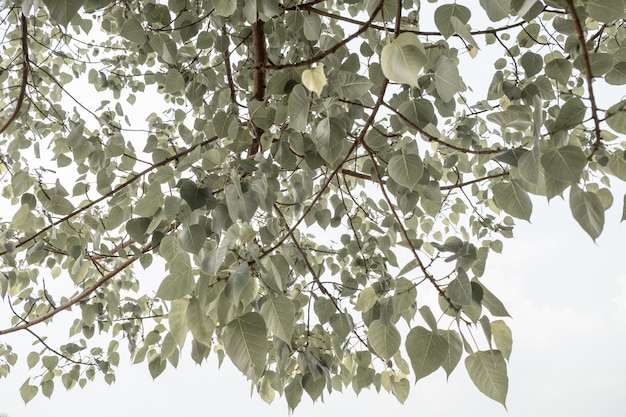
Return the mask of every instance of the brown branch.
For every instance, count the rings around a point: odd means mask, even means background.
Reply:
[[[112,278],[127,268],[140,258],[136,255],[132,255],[108,274],[104,275],[93,284],[81,292],[81,293],[55,308],[40,316],[30,321],[17,326],[5,329],[0,329],[0,335],[7,334],[26,329],[45,321],[51,318],[60,312],[69,308],[82,300],[99,288]],[[153,249],[152,242],[145,244],[141,249],[141,254],[145,253]],[[179,223],[173,223],[166,232],[175,230]]]
[[[232,104],[237,104],[236,97],[236,92],[232,75],[232,71],[230,57],[230,51],[226,50],[223,54],[223,63],[225,67],[225,72],[227,80],[228,85],[230,90],[230,99]],[[225,34],[227,34],[226,28],[224,26],[221,31]]]
[[[253,93],[252,100],[261,102],[265,101],[267,61],[268,62],[265,39],[264,26],[264,22],[259,18],[252,26],[252,36],[254,60],[253,75]],[[250,125],[253,131],[253,141],[248,150],[248,156],[250,157],[254,155],[259,151],[261,143],[261,137],[265,131],[251,122]]]
[[[195,149],[206,145],[216,140],[218,136],[215,136],[188,148],[172,156],[152,165],[139,173],[135,175],[109,192],[97,199],[54,222],[40,230],[30,237],[20,241],[15,245],[14,249],[16,249],[35,239],[54,227],[65,222],[92,207],[106,199],[111,197],[121,190],[128,186],[154,169],[168,164],[190,153]],[[0,252],[0,256],[1,256],[9,252],[6,250]]]
[[[13,122],[18,116],[26,94],[26,88],[28,80],[29,63],[27,38],[28,36],[26,15],[20,14],[22,34],[21,39],[23,60],[22,65],[22,76],[20,89],[14,111],[4,124],[0,129],[0,134],[2,134]]]
[[[593,75],[585,38],[582,26],[578,17],[573,0],[568,0],[567,2],[568,12],[572,17],[577,34],[581,50],[585,71],[585,75],[591,106],[592,117],[594,122],[594,131],[595,141],[593,145],[593,149],[589,157],[602,145],[602,141],[600,125],[600,120],[598,116],[598,110],[593,89]]]
[[[269,69],[276,70],[288,68],[292,68],[304,66],[308,66],[321,60],[327,56],[332,54],[351,41],[369,29],[373,21],[378,13],[382,8],[384,4],[384,0],[381,0],[377,6],[372,12],[370,19],[367,22],[363,23],[361,28],[351,35],[336,44],[332,47],[320,53],[309,59],[292,64],[270,65],[266,67]]]

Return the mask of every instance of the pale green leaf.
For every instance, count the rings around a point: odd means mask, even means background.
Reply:
[[[392,81],[418,87],[417,79],[421,70],[427,63],[428,57],[423,46],[415,34],[404,32],[384,46],[381,52],[380,62],[383,73],[385,77]]]
[[[532,213],[532,202],[526,191],[518,185],[516,181],[512,180],[507,182],[501,182],[493,186],[493,192],[495,203],[503,210],[512,216],[529,221]]]
[[[396,182],[401,185],[412,190],[417,190],[418,184],[423,172],[424,167],[422,162],[418,155],[414,154],[404,154],[394,156],[389,160],[388,167],[389,176]]]
[[[215,323],[203,312],[197,297],[192,297],[189,301],[186,314],[186,319],[188,327],[194,339],[203,344],[210,347],[212,343],[212,339],[215,328]]]
[[[293,129],[299,132],[303,132],[307,129],[310,103],[308,94],[303,86],[297,83],[292,90],[289,96],[288,102],[289,122],[289,126]]]
[[[188,228],[184,228],[180,236],[180,242],[182,249],[188,252],[196,254],[201,250],[205,242],[206,238],[206,232],[204,226],[197,224],[192,224]]]
[[[505,406],[505,404],[508,388],[508,380],[506,362],[500,351],[494,350],[490,351],[481,351],[471,354],[465,359],[465,363],[469,376],[477,388],[484,394]]]
[[[269,331],[287,343],[291,343],[292,334],[295,323],[295,317],[296,311],[292,301],[287,297],[283,295],[279,295],[275,297],[268,297],[261,307],[260,312],[264,319]]]
[[[134,17],[129,17],[124,23],[121,29],[120,35],[130,41],[138,44],[142,44],[146,42],[147,38],[145,31],[138,19]]]
[[[607,111],[607,116],[606,121],[609,126],[614,130],[619,133],[626,134],[626,100],[624,100],[610,107]]]
[[[184,344],[188,330],[187,320],[186,318],[188,305],[189,301],[186,299],[177,299],[172,301],[168,315],[168,320],[170,331],[179,347],[182,348]]]
[[[302,84],[310,91],[314,92],[320,97],[324,87],[327,83],[327,79],[324,70],[324,65],[320,63],[314,70],[308,69],[303,71],[301,79],[302,79]]]
[[[321,120],[315,127],[311,135],[311,138],[315,144],[320,155],[332,167],[336,167],[343,159],[345,155],[346,141],[345,143],[346,131],[344,125],[339,119],[329,117]]]
[[[573,64],[569,60],[558,58],[546,63],[544,72],[547,76],[557,81],[563,85],[567,85],[570,76],[572,71]]]
[[[442,367],[446,373],[448,378],[452,372],[456,367],[460,361],[462,354],[463,350],[462,343],[461,339],[457,332],[453,330],[440,330],[438,333],[447,340],[447,344],[446,355]]]
[[[587,163],[587,159],[581,148],[577,146],[570,145],[562,148],[549,150],[541,156],[541,164],[546,175],[563,182],[570,183],[577,182],[581,176],[583,170]]]
[[[496,320],[491,323],[491,330],[495,344],[502,354],[506,360],[509,360],[512,350],[513,341],[512,337],[512,333],[510,329],[503,320]]]
[[[542,56],[533,52],[529,51],[521,56],[520,62],[525,72],[527,77],[531,77],[537,74],[542,70],[543,66],[543,60]]]
[[[225,17],[229,17],[236,11],[237,7],[237,0],[213,0],[215,7],[215,11],[217,15]]]
[[[506,111],[494,112],[487,115],[487,119],[491,122],[498,124],[501,128],[512,128],[518,130],[523,130],[529,127],[532,123],[530,114],[526,112],[515,110],[504,110]]]
[[[472,295],[471,284],[466,273],[458,273],[456,278],[452,280],[449,284],[447,288],[446,293],[451,300],[456,304],[462,306],[466,306],[471,304],[472,300]]]
[[[554,130],[569,130],[581,124],[584,118],[587,108],[580,98],[574,97],[566,102],[561,109],[554,123]]]
[[[444,37],[448,38],[456,33],[454,26],[451,19],[455,18],[464,25],[468,22],[471,16],[471,10],[464,6],[455,3],[453,4],[447,4],[440,6],[435,10],[434,17],[434,21],[437,28]]]
[[[437,332],[438,331],[437,326],[437,321],[432,312],[432,311],[428,305],[425,305],[419,308],[419,312],[421,316],[433,332]]]
[[[357,298],[357,301],[354,307],[356,311],[364,312],[368,311],[375,305],[377,301],[377,297],[376,292],[373,287],[367,287],[360,292]]]
[[[574,218],[589,235],[595,241],[600,235],[604,225],[604,207],[601,200],[595,193],[581,190],[576,185],[572,185],[570,189],[570,207]]]
[[[321,31],[321,19],[319,15],[314,13],[303,13],[304,18],[303,29],[303,33],[306,39],[310,41],[316,41],[320,39]]]
[[[224,293],[228,300],[234,305],[238,305],[241,300],[241,296],[246,287],[250,284],[251,280],[249,266],[247,262],[242,262],[237,267],[230,275],[224,289]]]
[[[519,173],[521,178],[531,184],[537,184],[540,178],[540,167],[541,167],[539,146],[535,146],[530,151],[525,153],[519,158],[518,167]]]
[[[493,315],[499,317],[510,317],[510,315],[504,306],[504,304],[490,291],[481,283],[476,279],[472,279],[472,283],[479,285],[482,290],[482,297],[481,302],[484,307]]]
[[[20,388],[20,394],[25,404],[27,403],[34,398],[38,391],[38,387],[28,384],[29,380],[28,380],[24,382],[24,383]]]
[[[249,312],[240,317],[235,319],[228,323],[224,329],[223,334],[224,349],[236,367],[249,378],[255,381],[259,379],[264,372],[267,360],[267,353],[266,326],[262,316],[258,313],[254,312]]]
[[[405,347],[415,373],[415,379],[416,381],[432,373],[443,364],[447,356],[447,340],[442,336],[426,329],[420,326],[410,330],[406,338]]]
[[[622,85],[626,84],[626,62],[617,62],[614,66],[605,76],[605,80],[607,84],[614,85]]]
[[[480,0],[480,4],[486,12],[490,20],[495,22],[503,19],[510,16],[509,8],[510,9],[511,0]]]
[[[590,17],[601,22],[612,22],[625,16],[624,11],[624,4],[622,0],[588,0],[585,4],[586,10]]]
[[[387,360],[393,356],[399,349],[401,342],[401,335],[395,326],[391,323],[385,325],[379,320],[375,320],[370,323],[368,333],[368,341],[376,353],[383,359]]]
[[[59,24],[66,27],[72,19],[75,16],[86,1],[87,0],[43,0],[43,2],[47,7],[51,18]]]
[[[437,65],[435,71],[435,84],[437,92],[443,101],[447,102],[451,101],[456,93],[465,90],[465,86],[459,74],[457,64],[449,58],[445,56],[441,56],[437,62]]]

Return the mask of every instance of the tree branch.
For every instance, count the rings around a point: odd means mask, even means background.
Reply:
[[[27,26],[27,21],[25,15],[23,13],[20,17],[21,21],[21,27],[22,31],[21,38],[23,62],[22,65],[22,77],[20,89],[14,111],[4,124],[0,129],[0,134],[2,134],[13,122],[17,117],[19,113],[26,94],[26,88],[28,80],[29,63],[27,39],[28,35]]]
[[[168,164],[190,153],[195,149],[206,145],[218,139],[217,136],[215,136],[179,152],[178,153],[152,165],[139,173],[131,177],[125,182],[119,185],[109,192],[94,200],[82,207],[54,222],[40,230],[30,237],[20,241],[15,245],[14,249],[16,249],[35,239],[54,227],[74,217],[99,203],[104,200],[111,197],[121,190],[128,186],[154,169]],[[0,256],[4,255],[9,252],[6,250],[0,252]]]
[[[567,3],[568,11],[573,20],[580,46],[585,70],[585,75],[591,106],[592,118],[594,122],[594,131],[595,141],[593,145],[593,149],[590,156],[602,145],[602,141],[600,125],[600,120],[598,116],[598,110],[593,89],[593,75],[586,44],[586,40],[582,26],[577,14],[573,0],[568,0]]]

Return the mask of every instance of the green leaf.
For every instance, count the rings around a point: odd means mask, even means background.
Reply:
[[[523,154],[519,159],[518,166],[519,173],[521,178],[531,184],[537,184],[540,178],[540,170],[541,166],[540,157],[540,151],[538,146],[534,146],[532,150]]]
[[[401,335],[395,326],[391,323],[385,325],[379,320],[375,320],[370,323],[368,333],[368,340],[373,349],[379,356],[385,360],[389,360],[399,349],[401,342]]]
[[[541,55],[529,51],[525,53],[521,56],[520,62],[525,72],[527,77],[531,77],[537,74],[542,71],[543,65],[543,59]]]
[[[227,17],[231,16],[236,11],[237,7],[237,0],[212,0],[215,6],[215,10],[216,14],[220,16]]]
[[[322,157],[331,167],[335,167],[342,161],[345,156],[345,151],[344,153],[346,132],[345,128],[339,119],[327,117],[321,120],[315,127],[311,135],[311,138],[315,144],[319,153]]]
[[[443,101],[447,102],[451,101],[456,93],[465,90],[465,86],[459,74],[458,68],[456,63],[447,57],[441,56],[437,62],[437,65],[435,71],[435,84],[437,92]]]
[[[626,84],[626,62],[617,62],[614,66],[605,76],[605,80],[607,84],[614,85],[622,85]]]
[[[609,126],[614,130],[619,133],[626,134],[626,100],[623,100],[618,103],[610,107],[607,111],[607,116],[606,121]]]
[[[520,187],[516,181],[512,180],[508,182],[501,182],[493,186],[493,191],[495,203],[503,210],[512,216],[529,221],[532,213],[532,203],[528,194],[524,189]]]
[[[500,351],[494,350],[489,351],[480,351],[469,355],[465,360],[465,364],[469,375],[474,384],[482,393],[500,403],[506,407],[505,403],[508,389],[508,380],[506,362]]]
[[[145,31],[138,19],[134,17],[130,17],[130,18],[126,20],[121,29],[120,35],[130,41],[138,44],[142,44],[146,42],[147,38]]]
[[[511,12],[509,12],[511,0],[480,0],[480,4],[486,12],[490,20],[494,22],[501,20],[509,16]]]
[[[50,17],[59,24],[66,27],[79,10],[82,7],[86,0],[42,0],[48,9]]]
[[[314,92],[320,97],[323,89],[323,88],[327,83],[327,79],[324,70],[324,65],[320,63],[316,68],[312,70],[310,69],[304,70],[301,77],[302,83],[308,90]]]
[[[321,31],[321,20],[320,16],[314,13],[303,13],[304,17],[303,29],[303,33],[306,39],[310,41],[316,41],[320,39]]]
[[[422,162],[418,155],[414,154],[407,154],[403,153],[400,155],[395,155],[389,160],[388,167],[389,176],[396,182],[401,185],[412,190],[417,190],[419,181],[422,175],[424,167]]]
[[[512,333],[510,329],[503,320],[496,320],[491,323],[491,331],[496,345],[506,360],[509,360],[512,350],[512,346],[513,342],[512,337]]]
[[[378,298],[375,290],[371,287],[367,287],[362,290],[357,297],[357,301],[354,307],[356,311],[365,312],[369,311],[376,303]]]
[[[591,18],[601,22],[611,22],[624,17],[624,4],[622,0],[588,0],[585,4],[586,11]]]
[[[24,382],[24,383],[20,388],[20,394],[25,404],[27,403],[34,398],[38,391],[38,387],[28,384],[29,380],[28,380]]]
[[[251,280],[249,267],[247,262],[241,262],[231,274],[228,279],[224,289],[224,293],[228,300],[234,305],[238,305],[241,300],[241,296],[246,287],[249,285]]]
[[[464,273],[458,273],[456,278],[451,281],[446,289],[446,293],[451,300],[456,304],[463,306],[467,306],[471,304],[472,300],[472,295],[471,284],[466,274]]]
[[[269,331],[287,343],[291,343],[292,336],[295,320],[296,311],[292,301],[287,296],[281,295],[274,297],[269,297],[261,307],[260,312],[264,319]]]
[[[159,298],[166,300],[174,300],[182,297],[190,293],[195,287],[195,281],[191,265],[188,254],[184,252],[178,252],[173,258],[169,265],[170,274],[165,277],[158,288],[156,295]]]
[[[267,358],[266,326],[262,316],[258,313],[254,312],[249,312],[240,317],[233,320],[226,325],[223,332],[224,349],[236,367],[249,378],[256,381],[260,378],[265,369]]]
[[[446,355],[442,367],[446,373],[448,379],[452,372],[456,367],[460,361],[463,352],[462,343],[461,339],[456,331],[452,330],[441,330],[437,332],[446,339],[447,343]]]
[[[428,61],[428,57],[423,46],[415,34],[404,32],[397,37],[392,39],[388,44],[384,46],[381,52],[380,63],[384,76],[390,80],[395,82],[407,84],[411,86],[418,87],[417,79],[421,69],[425,66]]]
[[[448,347],[446,338],[440,335],[430,331],[420,326],[410,330],[406,338],[405,347],[415,373],[415,379],[416,381],[432,373],[446,361]]]
[[[476,279],[472,279],[472,283],[480,286],[482,290],[482,297],[481,302],[484,307],[493,315],[499,317],[510,317],[510,315],[506,309],[501,301],[490,291],[481,283]]]
[[[604,225],[604,207],[601,200],[595,193],[581,190],[576,185],[572,185],[570,189],[570,207],[574,218],[589,235],[595,241],[600,235]]]
[[[541,156],[541,164],[546,175],[563,182],[570,183],[576,182],[580,179],[583,170],[587,163],[587,158],[579,146],[569,145],[558,149],[553,149],[546,152]]]
[[[289,96],[288,102],[289,120],[289,126],[293,129],[299,132],[304,132],[307,128],[308,124],[309,110],[310,106],[309,95],[301,84],[296,84],[293,88]]]
[[[555,121],[554,128],[556,130],[569,130],[581,124],[584,118],[587,108],[580,98],[574,97],[566,102],[561,109]]]
[[[189,301],[186,314],[186,319],[188,327],[194,339],[206,346],[210,347],[212,343],[212,338],[215,327],[215,323],[203,312],[197,297],[192,297]]]
[[[437,28],[446,39],[456,33],[454,26],[450,18],[454,17],[458,19],[462,24],[466,24],[469,20],[471,16],[471,11],[467,7],[456,4],[446,4],[439,7],[435,10],[434,17],[434,21]]]
[[[424,129],[429,124],[437,125],[437,119],[435,114],[433,105],[426,99],[419,98],[405,101],[398,107],[398,112],[407,120],[401,119],[411,128],[415,128]]]
[[[494,112],[487,115],[487,119],[492,122],[497,124],[503,128],[512,128],[518,130],[523,130],[529,128],[532,122],[531,116],[526,112],[515,110],[506,110],[499,112]]]
[[[188,331],[187,318],[186,319],[189,300],[185,299],[177,299],[172,302],[168,316],[168,322],[170,327],[170,331],[179,347],[182,348],[184,344]]]
[[[544,72],[547,76],[557,81],[563,85],[567,85],[569,78],[571,75],[573,65],[570,61],[562,58],[558,58],[546,63]]]
[[[626,195],[625,193],[623,200],[623,209],[622,216],[620,222],[624,222],[622,221],[626,220]]]
[[[180,236],[180,242],[182,249],[186,251],[191,253],[198,254],[202,248],[206,240],[206,232],[204,226],[197,224],[192,224],[188,228],[184,228]]]

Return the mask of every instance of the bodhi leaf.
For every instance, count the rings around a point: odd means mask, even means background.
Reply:
[[[501,352],[496,350],[489,351],[480,351],[469,355],[465,360],[465,365],[469,375],[474,384],[481,392],[505,406],[505,404],[508,388],[508,380],[506,362]]]
[[[394,325],[390,323],[386,325],[379,320],[375,320],[369,325],[368,336],[368,340],[375,352],[382,358],[386,360],[390,359],[399,349],[401,342],[401,335]]]
[[[499,207],[509,214],[515,217],[529,221],[532,213],[532,203],[526,191],[522,188],[513,180],[506,182],[501,182],[493,186],[494,200]]]
[[[314,70],[308,69],[303,71],[302,76],[302,84],[310,91],[314,92],[320,97],[324,87],[327,83],[327,79],[324,70],[324,64],[319,64]]]
[[[416,35],[406,32],[393,39],[383,47],[380,60],[383,73],[389,80],[410,85],[410,86],[418,87],[417,80],[418,74],[428,61],[428,57],[422,44]]]
[[[255,312],[249,312],[240,317],[233,320],[226,325],[223,332],[224,348],[227,354],[238,369],[249,378],[255,381],[259,379],[263,373],[265,369],[267,359],[266,332],[265,322],[260,314]]]
[[[452,36],[455,32],[454,26],[452,23],[451,18],[456,17],[462,24],[466,24],[469,20],[471,16],[471,11],[466,6],[456,4],[446,4],[438,7],[434,14],[434,22],[438,29],[445,38]]]
[[[271,332],[284,341],[290,343],[294,325],[295,323],[295,315],[296,311],[292,301],[287,297],[283,295],[279,295],[275,297],[269,297],[261,307],[260,312],[264,319],[270,332]]]
[[[455,62],[445,56],[441,56],[438,61],[435,72],[435,83],[437,92],[444,102],[448,102],[451,101],[456,93],[464,90],[465,86],[459,74],[457,66]]]
[[[579,147],[569,145],[562,148],[549,150],[541,155],[541,164],[546,174],[556,180],[568,183],[572,183],[578,181],[587,162],[586,156]]]
[[[600,235],[604,226],[604,207],[599,197],[594,192],[583,191],[575,185],[570,186],[570,207],[574,218],[589,235],[595,241]]]
[[[388,169],[390,177],[399,184],[412,190],[416,190],[424,168],[421,160],[417,154],[404,154],[394,156],[389,160]]]
[[[418,326],[410,330],[406,338],[405,346],[415,374],[416,381],[432,373],[443,364],[447,356],[447,339],[436,333],[430,331],[420,326]]]
[[[43,2],[47,7],[51,17],[58,23],[66,27],[72,19],[75,16],[86,1],[87,0],[43,0]]]

